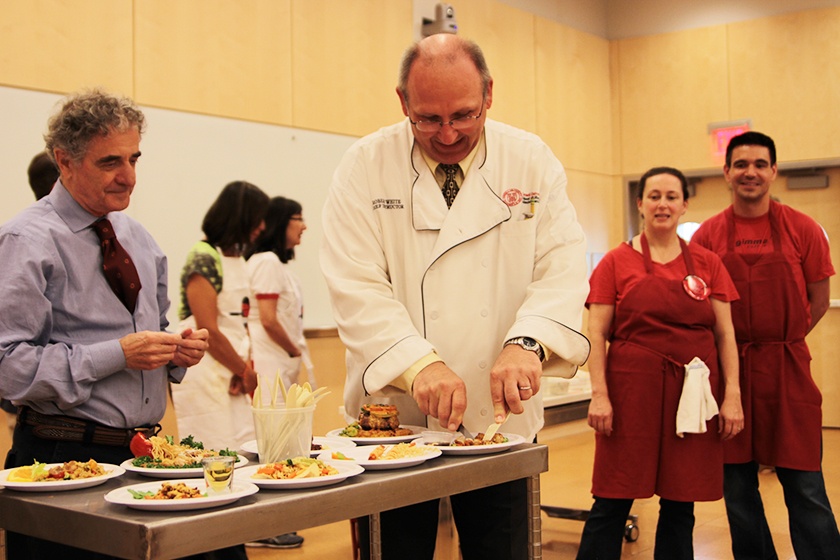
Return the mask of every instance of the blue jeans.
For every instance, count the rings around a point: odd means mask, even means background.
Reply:
[[[797,558],[809,560],[835,559],[840,552],[840,534],[826,492],[822,471],[805,471],[776,467],[776,474],[782,486],[788,513],[792,545]],[[777,556],[765,515],[759,488],[758,472],[759,466],[755,461],[741,464],[725,464],[724,469],[724,495],[732,542],[732,549],[735,560],[777,560]]]

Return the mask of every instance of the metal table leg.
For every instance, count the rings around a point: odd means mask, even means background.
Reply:
[[[527,499],[528,515],[529,537],[529,558],[533,560],[542,560],[541,541],[541,518],[540,495],[540,479],[539,475],[533,475],[527,479]]]
[[[370,560],[382,560],[381,537],[380,513],[378,512],[369,515],[370,537]]]

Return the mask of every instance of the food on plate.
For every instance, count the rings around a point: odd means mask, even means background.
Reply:
[[[473,438],[467,438],[463,436],[458,437],[449,445],[458,447],[467,446],[487,445],[505,443],[509,442],[508,438],[497,432],[490,440],[486,441],[485,442],[483,433],[479,433]]]
[[[127,489],[134,499],[157,500],[167,500],[188,499],[206,497],[206,493],[202,493],[198,488],[189,486],[182,482],[175,483],[163,482],[161,487],[157,492]]]
[[[368,460],[393,460],[421,456],[428,453],[427,449],[423,446],[418,446],[413,442],[407,443],[403,442],[392,446],[379,445],[370,452]]]
[[[341,452],[340,451],[336,451],[331,454],[331,458],[335,460],[354,460],[350,457],[348,457]]]
[[[317,459],[306,457],[297,457],[292,459],[263,465],[257,471],[251,478],[260,479],[270,479],[275,480],[309,478],[333,475],[340,473],[337,469]]]
[[[95,460],[91,459],[86,462],[69,461],[62,464],[47,468],[47,464],[36,462],[32,465],[20,467],[11,471],[7,477],[7,482],[44,482],[74,480],[90,478],[105,475],[106,471]]]
[[[358,421],[349,425],[338,434],[347,437],[388,437],[412,435],[413,431],[408,428],[400,427],[398,412],[396,405],[374,404],[366,404],[361,407]]]
[[[238,457],[236,452],[226,449],[218,451],[206,450],[201,442],[195,441],[191,435],[181,440],[179,444],[175,444],[173,436],[152,436],[147,438],[144,434],[138,433],[133,437],[130,447],[136,457],[132,462],[133,466],[148,468],[201,468],[201,459],[207,456],[231,456]]]

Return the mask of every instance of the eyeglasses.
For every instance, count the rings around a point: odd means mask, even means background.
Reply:
[[[485,97],[483,97],[481,107],[479,113],[473,116],[466,116],[451,120],[447,122],[436,120],[424,120],[412,121],[409,116],[410,123],[416,127],[418,131],[429,133],[437,132],[442,129],[444,125],[448,125],[454,130],[465,130],[473,126],[482,115],[484,105]]]
[[[302,217],[297,216],[293,216],[288,219],[291,221],[297,221],[304,222],[304,218]]]

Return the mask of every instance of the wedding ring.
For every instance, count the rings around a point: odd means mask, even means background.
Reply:
[[[517,388],[521,391],[530,391],[531,389],[531,387],[529,386],[520,386]]]

